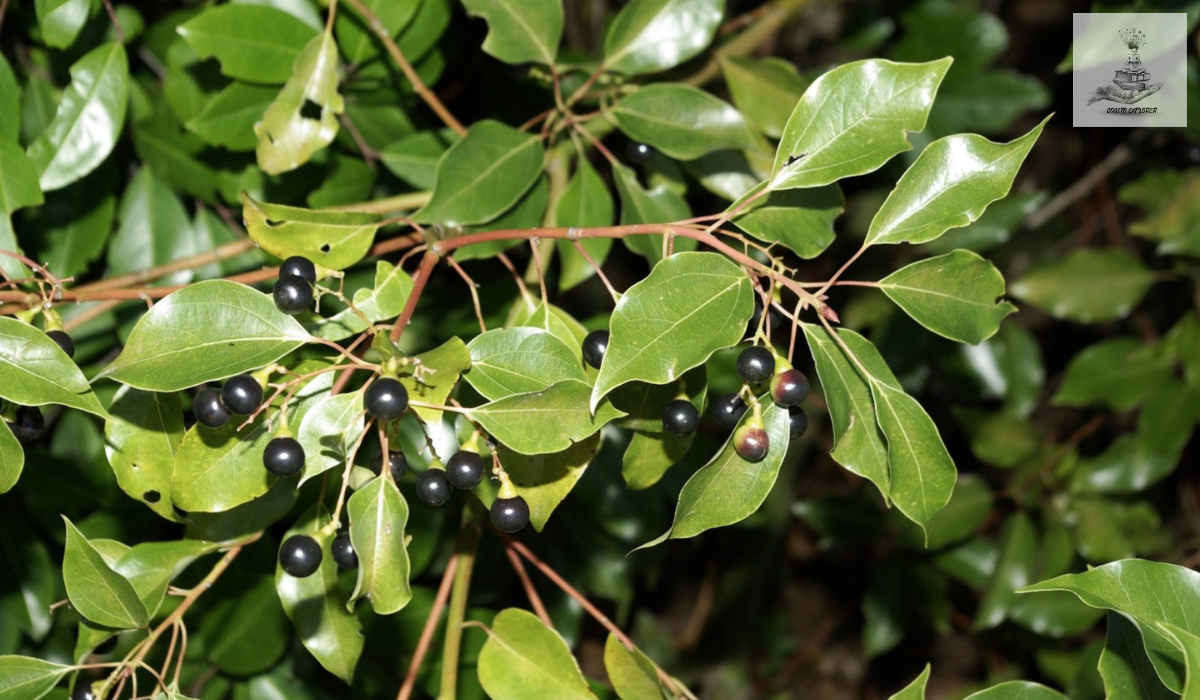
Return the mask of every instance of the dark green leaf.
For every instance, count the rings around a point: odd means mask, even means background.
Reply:
[[[1134,337],[1112,337],[1089,345],[1072,358],[1067,367],[1062,381],[1051,400],[1051,404],[1069,406],[1103,405],[1114,411],[1123,412],[1134,409],[1174,380],[1172,359],[1156,345],[1148,345]]]
[[[479,679],[484,689],[493,700],[530,700],[534,698],[554,698],[558,700],[596,700],[565,642],[554,630],[547,628],[535,615],[516,608],[509,608],[497,614],[488,633],[488,638],[479,655],[478,667]]]
[[[331,269],[339,270],[347,268],[361,260],[366,254],[382,221],[382,217],[371,213],[318,211],[276,204],[258,203],[247,194],[243,194],[243,216],[249,236],[265,250],[280,258],[300,255]]]
[[[614,635],[610,633],[605,644],[604,663],[609,679],[621,700],[663,700],[668,697],[661,687],[655,670],[649,659],[637,648],[629,649]]]
[[[1138,627],[1120,614],[1111,611],[1107,612],[1107,634],[1104,648],[1098,666],[1108,698],[1127,698],[1131,700],[1169,700],[1180,697],[1166,688],[1159,679],[1146,653]]]
[[[214,57],[220,62],[222,71],[228,77],[252,82],[277,84],[286,81],[293,74],[293,62],[317,32],[302,21],[279,9],[264,5],[235,3],[210,7],[193,19],[179,26],[178,31],[200,58]]]
[[[310,40],[296,58],[291,75],[282,89],[254,126],[254,131],[258,138],[256,149],[257,162],[263,172],[272,175],[292,170],[309,161],[313,154],[329,145],[337,135],[340,115],[344,112],[345,103],[338,91],[338,50],[332,36],[327,32]],[[320,116],[310,116],[308,111],[318,108]]]
[[[404,136],[386,146],[379,154],[380,160],[392,173],[414,187],[421,189],[430,189],[434,188],[437,163],[445,152],[449,143],[454,141],[452,132],[423,131]]]
[[[14,140],[0,138],[0,213],[9,214],[21,208],[43,204],[43,195],[38,183],[38,172],[26,154]]]
[[[198,253],[191,234],[191,224],[185,209],[173,189],[148,168],[142,167],[132,179],[122,195],[119,212],[120,225],[108,248],[108,272],[117,275],[143,270]],[[164,283],[184,284],[192,277],[190,272],[185,271],[163,278]]]
[[[105,447],[109,462],[123,491],[131,497],[144,503],[159,515],[170,520],[177,520],[171,500],[171,484],[176,449],[185,434],[181,404],[177,394],[148,392],[123,386],[115,396],[110,407],[111,418],[105,423]]]
[[[108,415],[95,396],[78,366],[43,332],[12,317],[0,317],[0,367],[5,368],[5,380],[0,383],[0,397],[19,405],[32,406],[59,404],[79,409],[106,419]]]
[[[996,300],[1004,294],[1004,279],[998,270],[988,261],[970,251],[960,250],[948,254],[912,263],[880,280],[879,284],[884,293],[912,317],[928,329],[950,339],[977,345],[997,332],[1002,320],[1017,309],[1010,303]]]
[[[682,438],[673,436],[663,432],[646,432],[634,430],[623,456],[621,472],[628,488],[636,490],[648,488],[656,484],[670,467],[682,460],[690,448],[694,440],[694,434]]]
[[[515,488],[528,504],[530,509],[530,522],[534,529],[540,532],[555,509],[569,494],[588,466],[600,443],[600,436],[594,435],[573,444],[565,450],[551,454],[525,455],[511,451],[504,446],[500,447],[501,461]]]
[[[463,4],[470,15],[484,18],[490,27],[482,45],[483,51],[509,64],[535,62],[554,64],[564,24],[563,6],[559,0],[464,0]]]
[[[11,67],[5,57],[0,57],[0,139],[15,141],[20,137],[20,122],[21,102],[16,79]]]
[[[541,225],[544,221],[549,194],[548,178],[542,177],[513,207],[498,217],[484,224],[473,225],[460,229],[464,235],[496,230],[509,230],[535,228]],[[458,261],[493,258],[498,253],[524,242],[518,240],[498,240],[464,246],[455,250],[454,257]]]
[[[471,410],[471,417],[503,445],[516,452],[529,455],[559,452],[594,434],[606,424],[625,414],[607,402],[597,402],[594,414],[589,410],[588,397],[593,394],[591,385],[580,379],[564,379],[541,391],[512,395]],[[545,428],[551,421],[555,427],[552,431]]]
[[[413,597],[409,581],[410,567],[405,530],[409,513],[408,506],[390,476],[381,476],[373,479],[354,493],[347,503],[347,512],[350,522],[350,537],[359,561],[358,580],[350,602],[362,597],[368,597],[376,614],[387,615],[403,609]]]
[[[577,161],[577,170],[563,191],[554,208],[551,225],[561,227],[595,227],[612,225],[615,214],[614,202],[607,185],[587,159],[583,158]],[[556,242],[561,266],[559,289],[565,292],[594,275],[594,269],[578,251],[571,241],[561,240]],[[612,245],[612,239],[604,238],[579,239],[580,244],[597,265],[603,265]]]
[[[207,101],[199,113],[186,122],[187,128],[208,143],[234,151],[247,151],[255,149],[258,139],[253,128],[279,92],[275,88],[235,82],[227,86],[212,99]]]
[[[345,11],[339,14],[335,23],[335,31],[344,55],[351,64],[361,64],[379,54],[379,41],[372,30],[363,19],[351,15],[352,8],[346,6]],[[393,38],[405,28],[413,18],[422,2],[418,0],[365,0],[364,4],[371,9],[388,35]],[[410,53],[408,59],[415,60]]]
[[[1154,444],[1140,434],[1127,433],[1120,436],[1102,453],[1077,465],[1073,474],[1072,484],[1074,488],[1086,492],[1106,494],[1133,494],[1143,491],[1174,472],[1179,462],[1179,453],[1166,446]]]
[[[1027,272],[1011,284],[1010,291],[1013,295],[1043,310],[1056,318],[1083,323],[1102,323],[1126,317],[1141,300],[1155,279],[1155,275],[1136,257],[1122,249],[1077,248],[1061,259],[1041,264]]]
[[[788,119],[804,92],[806,83],[800,76],[794,65],[787,61],[776,57],[761,59],[721,55],[719,59],[722,71],[734,103],[749,122],[771,138],[781,138]]]
[[[149,614],[133,585],[124,577],[107,564],[101,554],[75,527],[64,515],[66,527],[66,548],[63,565],[63,576],[68,596],[72,605],[82,616],[95,623],[117,629],[140,628],[148,624]]]
[[[975,617],[975,629],[989,629],[1001,624],[1018,599],[1016,591],[1029,583],[1033,576],[1037,555],[1037,533],[1031,520],[1023,513],[1015,513],[1005,522],[1000,542],[1000,556],[993,574],[985,590]]]
[[[13,434],[7,422],[1,421],[5,424],[0,429],[0,493],[4,493],[12,489],[19,479],[24,463],[24,449]]]
[[[276,663],[289,645],[290,635],[289,625],[271,577],[259,576],[250,584],[239,590],[236,597],[225,600],[200,621],[200,633],[206,641],[205,659],[224,672],[239,676],[250,676],[264,672]]]
[[[697,88],[681,84],[660,83],[644,87],[618,102],[610,111],[620,129],[636,141],[650,144],[669,156],[683,160],[692,160],[716,150],[746,148],[753,144],[753,138],[741,114],[733,106]]]
[[[72,218],[46,231],[44,235],[48,247],[41,259],[57,275],[72,276],[82,272],[105,250],[117,205],[113,196],[106,196],[85,209],[72,198],[70,211]],[[0,267],[3,267],[5,258],[0,258]],[[76,187],[86,184],[77,183]]]
[[[675,66],[697,55],[709,45],[722,19],[724,12],[724,0],[634,0],[625,6],[608,27],[604,43],[604,68],[628,75],[636,75],[661,71]]]
[[[640,183],[636,172],[630,167],[614,162],[612,166],[617,191],[621,201],[620,223],[624,225],[646,223],[668,223],[689,218],[691,212],[685,200],[665,184],[660,183],[646,190]],[[662,257],[662,235],[639,235],[624,239],[625,246],[656,264]],[[690,239],[676,238],[676,249],[682,249],[683,244],[691,244]]]

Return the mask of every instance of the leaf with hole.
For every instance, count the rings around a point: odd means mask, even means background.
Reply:
[[[329,145],[337,135],[340,115],[345,111],[345,103],[338,91],[338,49],[331,35],[327,32],[311,39],[295,60],[291,75],[282,89],[253,128],[258,140],[256,148],[257,163],[264,173],[272,175],[292,170],[309,161],[313,154]]]
[[[350,267],[365,257],[383,220],[381,216],[369,213],[321,211],[255,201],[252,197],[243,192],[243,216],[249,236],[266,251],[280,258],[301,256],[330,269],[341,270]]]
[[[185,435],[182,407],[178,394],[173,392],[160,393],[144,391],[126,386],[118,390],[110,406],[111,418],[105,422],[105,451],[121,489],[129,496],[144,503],[160,516],[173,521],[179,521],[171,500],[171,483],[176,450]]]

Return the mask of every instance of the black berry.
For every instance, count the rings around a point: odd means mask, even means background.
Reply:
[[[424,504],[436,507],[442,505],[451,497],[452,487],[443,469],[430,468],[420,475],[417,480],[416,487],[417,496]]]
[[[728,393],[715,398],[713,405],[713,412],[714,418],[718,424],[725,428],[734,428],[747,409],[746,404],[737,393]]]
[[[530,515],[528,504],[520,495],[512,498],[498,498],[494,500],[490,510],[490,519],[497,528],[506,533],[514,533],[522,529],[528,524]]]
[[[96,700],[96,696],[92,687],[92,683],[83,679],[79,679],[71,696],[71,700]]]
[[[454,487],[461,489],[472,489],[480,483],[484,476],[484,467],[482,459],[478,453],[465,450],[461,450],[451,456],[446,465],[447,478]]]
[[[203,390],[196,396],[193,407],[196,418],[200,424],[210,428],[221,428],[232,418],[229,409],[222,402],[220,389],[214,388],[208,388]]]
[[[69,357],[73,358],[75,354],[76,348],[72,338],[64,331],[59,330],[51,330],[45,334],[54,341]]]
[[[357,569],[359,565],[359,559],[354,549],[348,532],[343,532],[334,539],[331,546],[331,550],[334,561],[339,566],[346,569]]]
[[[398,481],[403,477],[407,469],[407,460],[405,454],[399,450],[388,450],[388,457],[389,467],[394,481]],[[377,475],[381,474],[383,461],[382,452],[375,454],[369,463],[369,468]]]
[[[314,296],[313,285],[302,277],[293,275],[279,278],[274,286],[273,293],[273,298],[278,309],[286,314],[293,315],[306,311],[312,306]]]
[[[685,437],[694,433],[699,423],[699,415],[697,409],[690,401],[681,399],[670,402],[665,408],[662,419],[664,431],[677,437]]]
[[[282,544],[279,554],[279,563],[284,572],[294,577],[305,578],[316,572],[320,566],[322,559],[322,549],[315,539],[307,535],[293,535]]]
[[[736,452],[744,459],[751,462],[758,462],[765,458],[769,449],[769,437],[764,428],[744,424],[734,435],[734,444]]]
[[[248,375],[240,375],[227,379],[221,390],[221,398],[224,405],[230,412],[240,415],[249,415],[253,413],[261,406],[263,399],[263,389],[257,380]]]
[[[101,656],[106,655],[115,650],[119,637],[118,635],[113,635],[97,646],[93,649],[92,653]]]
[[[305,454],[303,448],[298,441],[290,437],[275,437],[265,447],[263,455],[263,463],[268,472],[277,477],[290,477],[299,474],[303,468],[305,461]]]
[[[759,384],[771,378],[775,369],[775,358],[765,347],[755,346],[746,349],[740,355],[737,361],[737,368],[739,373],[745,381],[751,384]]]
[[[778,404],[785,406],[796,406],[803,402],[809,394],[810,386],[807,377],[797,369],[788,369],[776,375],[771,382],[770,389],[773,400]]]
[[[635,142],[629,142],[626,147],[626,155],[629,161],[635,164],[644,165],[652,161],[657,153],[656,149],[648,144]]]
[[[606,353],[609,341],[610,335],[609,331],[598,330],[590,333],[585,337],[582,347],[583,357],[586,363],[594,368],[599,369]]]
[[[283,261],[279,268],[278,275],[280,279],[290,276],[294,276],[299,277],[311,284],[316,284],[316,269],[314,263],[307,259],[301,256],[291,256]]]
[[[398,380],[384,376],[372,384],[365,392],[364,403],[366,410],[375,418],[384,421],[394,420],[402,416],[408,408],[408,392]]]
[[[23,444],[29,444],[37,440],[41,435],[45,426],[44,418],[40,409],[36,407],[23,407],[16,408],[15,421],[11,426],[12,432],[19,442]]]
[[[802,436],[807,429],[808,425],[808,419],[803,410],[797,407],[789,407],[789,421],[790,419],[789,429],[790,439],[794,440]]]

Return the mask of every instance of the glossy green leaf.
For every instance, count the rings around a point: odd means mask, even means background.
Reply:
[[[731,105],[698,88],[681,84],[661,83],[644,87],[619,101],[610,111],[620,129],[633,140],[651,145],[673,158],[691,160],[716,150],[748,148],[753,144],[753,138],[740,112]]]
[[[373,479],[354,493],[347,503],[347,511],[350,521],[350,537],[359,561],[358,581],[350,599],[351,603],[361,597],[369,598],[374,612],[383,615],[391,614],[404,608],[413,597],[409,581],[410,567],[405,530],[409,513],[407,504],[392,479],[381,476]]]
[[[257,201],[243,193],[243,216],[249,236],[265,250],[279,258],[285,258],[296,255],[305,257],[328,268],[338,270],[347,268],[361,260],[366,254],[382,221],[382,217],[371,213],[319,211]]]
[[[464,137],[449,148],[438,163],[433,198],[412,217],[419,222],[452,225],[484,223],[498,216],[514,204],[538,180],[543,166],[544,150],[536,135],[525,133],[495,121],[485,120],[472,125]]]
[[[842,178],[875,171],[896,154],[911,149],[905,134],[923,130],[935,93],[951,62],[947,59],[920,64],[899,64],[877,58],[845,64],[823,75],[811,84],[791,114],[776,153],[770,187],[775,190],[826,185]]]
[[[10,490],[18,481],[24,465],[24,449],[14,435],[7,422],[0,421],[4,423],[0,430],[0,493],[4,493]]]
[[[1010,285],[1010,293],[1057,318],[1082,323],[1102,323],[1126,317],[1142,299],[1155,279],[1155,274],[1136,257],[1124,249],[1076,248],[1062,258],[1041,264],[1028,271]]]
[[[297,534],[305,534],[313,537],[321,544],[324,554],[318,571],[313,575],[303,578],[292,577],[277,566],[275,577],[276,589],[285,611],[295,627],[302,643],[324,668],[348,683],[352,680],[364,644],[359,621],[348,609],[348,596],[338,583],[338,568],[329,551],[329,533],[324,530],[330,524],[330,516],[320,503],[305,513],[284,538]]]
[[[245,428],[237,430],[243,419],[235,418],[221,428],[211,429],[195,424],[187,431],[177,449],[171,483],[170,500],[185,511],[192,512],[221,513],[258,498],[267,492],[275,479],[262,466],[262,454],[266,444],[273,436],[262,416]],[[315,458],[310,452],[306,460],[306,465]]]
[[[410,399],[434,405],[444,405],[448,396],[458,381],[461,374],[469,370],[471,366],[471,354],[465,343],[459,337],[453,337],[438,347],[413,357],[414,362],[401,372],[400,380],[409,393]],[[443,412],[438,409],[414,406],[411,410],[422,420],[428,423],[441,422]]]
[[[337,466],[344,465],[353,446],[363,432],[365,423],[361,391],[343,394],[326,396],[318,400],[304,416],[296,429],[296,438],[304,449],[305,461],[300,484]]]
[[[526,229],[539,227],[544,223],[549,196],[549,188],[547,178],[542,176],[533,187],[509,210],[486,223],[451,229],[456,236],[461,229],[463,235],[500,230]],[[528,243],[518,240],[498,240],[467,245],[454,250],[454,258],[459,262],[476,259],[492,259],[499,253],[515,246],[528,245]]]
[[[1182,652],[1158,629],[1159,623],[1173,624],[1189,632],[1200,627],[1200,621],[1195,612],[1200,601],[1200,573],[1175,565],[1130,558],[1100,566],[1083,573],[1063,575],[1022,589],[1022,593],[1063,590],[1073,593],[1089,606],[1116,611],[1138,625],[1149,656],[1159,677],[1168,688],[1176,692],[1182,690],[1184,673]]]
[[[553,209],[551,225],[561,227],[592,227],[613,225],[616,209],[607,184],[586,158],[577,160],[576,170]],[[571,241],[561,240],[556,242],[561,268],[559,291],[566,291],[581,283],[595,274],[594,269],[579,252]],[[580,244],[597,265],[603,265],[612,246],[612,239],[604,238],[579,239]]]
[[[1197,700],[1200,696],[1200,678],[1197,678],[1196,670],[1200,668],[1200,637],[1176,626],[1164,623],[1159,626],[1161,630],[1169,636],[1184,653],[1187,675],[1181,696],[1182,700]]]
[[[119,629],[140,628],[149,624],[149,614],[131,582],[109,566],[99,552],[76,528],[64,515],[66,527],[66,547],[63,564],[63,576],[67,593],[72,605],[83,617],[97,624]]]
[[[129,496],[144,503],[157,514],[170,520],[177,520],[171,500],[171,485],[176,449],[185,434],[181,401],[175,392],[161,393],[143,391],[129,387],[121,387],[115,396],[109,410],[112,417],[105,423],[105,451],[121,489]]]
[[[395,175],[414,187],[421,189],[432,189],[435,184],[436,166],[449,144],[454,141],[453,133],[448,131],[443,132],[431,131],[422,131],[404,136],[383,148],[379,155],[380,161]]]
[[[66,49],[73,44],[88,19],[91,5],[87,0],[35,0],[33,4],[44,44],[53,48]]]
[[[9,214],[21,208],[40,205],[44,200],[43,195],[38,183],[39,174],[23,149],[14,141],[0,138],[0,212]]]
[[[1098,666],[1099,672],[1103,680],[1106,693],[1109,698],[1127,698],[1131,700],[1169,700],[1180,697],[1166,688],[1159,679],[1146,653],[1138,627],[1120,614],[1110,611],[1107,614],[1107,632],[1104,648]]]
[[[580,354],[582,342],[588,332],[586,328],[562,309],[552,304],[547,306],[541,303],[536,296],[527,295],[514,304],[506,321],[506,327],[519,326],[540,328],[554,335]]]
[[[10,215],[0,213],[0,250],[23,254],[23,250],[18,244]],[[0,255],[0,267],[10,278],[21,279],[31,276],[31,271],[21,262],[8,256]]]
[[[845,201],[840,188],[836,184],[821,187],[773,192],[764,198],[757,200],[732,219],[739,228],[762,241],[781,244],[805,259],[815,258],[827,249],[834,239],[834,222],[844,209]],[[760,188],[756,187],[745,194],[743,198],[756,194]],[[730,210],[740,206],[740,201],[731,205]]]
[[[931,665],[927,664],[921,674],[902,690],[890,696],[889,700],[925,700],[925,691],[931,672]]]
[[[317,32],[298,18],[279,9],[265,5],[241,3],[210,6],[202,13],[178,27],[178,31],[200,58],[215,57],[220,63],[222,73],[231,78],[252,82],[276,84],[285,82],[293,74],[293,62]]]
[[[633,0],[622,9],[609,26],[604,39],[604,68],[628,75],[637,75],[661,71],[675,66],[697,55],[709,45],[722,19],[724,12],[724,0]]]
[[[211,145],[223,147],[233,151],[248,151],[254,149],[258,141],[254,127],[279,92],[274,88],[238,82],[234,82],[225,87],[214,97],[206,102],[200,112],[187,121],[186,128]]]
[[[189,565],[199,557],[217,551],[219,545],[195,540],[166,541],[141,543],[124,551],[111,565],[114,570],[130,582],[152,617],[156,614],[163,602],[170,582]]]
[[[548,454],[525,455],[509,450],[505,445],[500,447],[501,461],[519,495],[525,499],[530,509],[530,524],[540,533],[557,506],[567,497],[587,468],[600,443],[599,434],[574,443],[564,451]]]
[[[668,223],[685,219],[692,215],[686,200],[662,182],[647,189],[641,185],[635,170],[622,164],[613,163],[612,168],[616,187],[621,204],[620,221],[621,225],[647,223]],[[655,264],[662,259],[662,235],[639,235],[622,239],[627,247]],[[690,239],[676,238],[676,249],[681,250],[685,244],[691,243]]]
[[[487,20],[489,31],[482,44],[482,50],[498,59],[511,64],[534,62],[554,64],[563,29],[564,16],[562,3],[558,0],[464,0],[463,4],[469,14]]]
[[[430,53],[444,34],[450,22],[452,13],[452,4],[450,0],[422,0],[415,16],[397,39],[397,46],[410,61],[418,61]]]
[[[471,355],[471,367],[464,377],[484,398],[494,401],[514,395],[541,391],[560,381],[570,379],[587,380],[580,357],[571,347],[549,332],[540,329],[527,327],[490,330],[477,336],[468,345]]]
[[[44,233],[48,248],[41,260],[57,275],[77,275],[87,269],[88,265],[103,252],[108,241],[117,202],[113,196],[105,196],[92,205],[79,206],[78,202],[72,202],[70,219],[55,225]],[[85,183],[76,183],[79,187]],[[1,268],[4,260],[0,260]]]
[[[703,363],[717,350],[734,345],[740,341],[753,310],[752,289],[744,271],[725,257],[714,253],[679,253],[656,265],[648,276],[628,289],[617,304],[612,315],[610,343],[590,400],[592,410],[613,389],[633,381],[661,384],[672,382],[688,370]]]
[[[258,139],[256,149],[257,163],[264,172],[272,175],[292,170],[309,161],[313,154],[329,145],[337,135],[340,115],[345,111],[345,103],[338,91],[338,49],[331,35],[327,32],[310,40],[296,58],[291,75],[278,95],[253,127]],[[319,109],[319,116],[308,114]]]
[[[4,369],[5,379],[0,385],[0,397],[19,405],[32,406],[59,404],[79,409],[106,419],[108,415],[95,396],[81,371],[56,343],[37,328],[11,317],[0,317],[0,368]]]
[[[279,311],[269,297],[244,285],[224,280],[208,280],[191,285],[165,297],[140,319],[127,339],[124,350],[99,375],[142,389],[156,391],[174,391],[239,374],[270,364],[305,343],[311,337],[295,320]]]
[[[1174,472],[1179,463],[1179,454],[1168,445],[1156,444],[1141,434],[1126,433],[1114,440],[1104,452],[1077,465],[1073,473],[1072,484],[1073,488],[1081,491],[1104,494],[1134,494],[1145,490]]]
[[[479,654],[478,669],[479,679],[488,696],[494,700],[527,700],[533,698],[555,698],[559,700],[596,700],[569,649],[561,637],[532,614],[516,608],[502,610],[495,618],[488,632],[488,639]]]
[[[610,681],[621,700],[664,700],[670,696],[665,694],[660,684],[654,667],[648,658],[637,648],[628,649],[615,635],[610,634],[606,641],[604,655],[604,664]]]
[[[353,14],[353,8],[347,6],[345,12],[339,14],[335,23],[335,30],[338,42],[348,61],[353,64],[360,64],[380,54],[381,42],[364,19]],[[366,0],[365,5],[371,9],[388,35],[394,38],[412,21],[422,3],[418,0]],[[413,59],[413,55],[408,55],[409,60]]]
[[[71,667],[53,663],[36,658],[20,656],[0,656],[0,700],[36,700],[50,692],[65,675],[71,672]]]
[[[636,490],[648,488],[659,482],[669,468],[682,460],[689,450],[694,440],[694,434],[681,438],[662,432],[646,432],[634,430],[623,455],[621,472],[627,487]]]
[[[54,118],[28,148],[29,158],[40,174],[39,183],[43,191],[57,190],[82,178],[92,171],[112,152],[123,127],[126,109],[129,78],[127,56],[120,43],[108,43],[93,49],[71,66],[71,83],[60,101]]]
[[[1001,624],[1018,599],[1017,590],[1029,584],[1033,575],[1038,553],[1037,532],[1030,518],[1022,512],[1009,517],[1004,525],[1000,542],[1000,555],[993,574],[985,590],[975,617],[975,629],[989,629]]]
[[[625,414],[607,402],[599,403],[594,414],[589,410],[588,400],[593,388],[582,379],[564,379],[541,391],[514,395],[471,409],[471,416],[500,443],[518,453],[532,455],[559,452],[594,434],[607,423]],[[554,430],[545,429],[550,421],[554,424]]]
[[[966,226],[980,217],[987,206],[1007,195],[1021,165],[1041,134],[1047,119],[1025,135],[1006,144],[997,144],[975,134],[949,136],[930,144],[903,175],[872,221],[865,241],[866,245],[907,242],[916,244],[934,240],[951,228]]]
[[[1024,681],[1009,681],[969,695],[963,700],[1069,700],[1067,697],[1058,692],[1040,684]]]
[[[720,55],[719,60],[724,77],[734,103],[749,122],[765,134],[773,138],[781,138],[788,119],[805,91],[806,83],[800,76],[794,65],[787,61],[776,57],[757,59],[731,55]]]
[[[354,295],[352,301],[358,311],[373,323],[379,322],[394,318],[399,315],[413,288],[413,279],[401,269],[387,262],[381,261],[376,264],[375,282],[373,287],[360,289]],[[314,336],[331,340],[341,340],[366,330],[368,326],[359,315],[349,308],[307,326]]]
[[[238,595],[221,601],[200,622],[199,632],[206,640],[205,659],[223,672],[239,676],[255,676],[268,670],[275,664],[289,646],[291,630],[274,585],[273,577],[258,576],[238,590]]]
[[[1172,359],[1156,345],[1145,344],[1138,338],[1126,336],[1107,338],[1087,346],[1068,362],[1061,384],[1051,399],[1053,405],[1072,406],[1103,405],[1114,411],[1122,412],[1132,410],[1175,380]]]
[[[1004,278],[991,263],[971,251],[959,250],[948,254],[912,263],[880,280],[879,285],[885,294],[913,318],[928,329],[950,339],[977,345],[996,333],[1003,319],[1017,310],[1013,304],[996,300],[1004,294]]]
[[[120,225],[108,248],[107,258],[109,274],[117,275],[140,271],[198,253],[191,234],[191,224],[186,210],[173,189],[148,167],[142,167],[124,190],[119,209]],[[163,278],[163,283],[184,284],[193,276],[186,271]]]

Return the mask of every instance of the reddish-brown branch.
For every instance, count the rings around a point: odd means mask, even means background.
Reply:
[[[398,341],[403,330],[410,321],[420,296],[439,258],[435,253],[427,252],[423,258],[418,269],[414,275],[414,285],[401,313],[392,329],[391,338],[394,342]]]
[[[522,585],[534,611],[545,626],[553,630],[553,625],[548,613],[519,556],[506,541],[505,552],[516,574]]]
[[[443,575],[438,591],[415,650],[404,680],[397,696],[397,700],[407,700],[411,695],[418,674],[425,655],[431,643],[439,619],[448,599],[458,562],[458,557],[454,556],[450,560]]]

